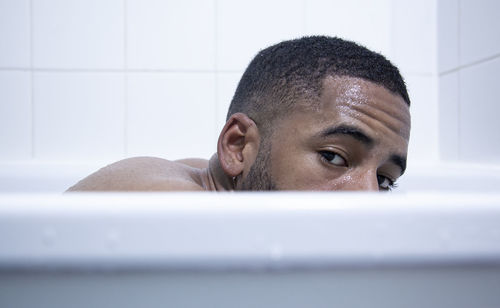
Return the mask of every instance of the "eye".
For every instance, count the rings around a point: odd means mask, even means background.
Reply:
[[[347,165],[347,161],[340,155],[334,152],[328,151],[321,151],[319,152],[323,160],[324,160],[328,163],[333,165],[338,166],[346,167]]]
[[[383,190],[390,190],[394,188],[396,186],[394,181],[387,177],[382,175],[377,175],[377,179],[379,187]]]

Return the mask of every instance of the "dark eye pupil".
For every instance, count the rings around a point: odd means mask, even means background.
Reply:
[[[383,183],[386,178],[384,176],[378,175],[377,176],[377,180],[379,185]]]
[[[336,154],[331,152],[322,152],[323,157],[329,161],[333,160],[335,158]]]

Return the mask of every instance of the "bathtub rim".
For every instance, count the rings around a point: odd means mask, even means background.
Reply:
[[[500,266],[500,198],[500,194],[494,193],[481,195],[465,193],[406,193],[381,195],[376,193],[313,193],[258,193],[177,193],[73,194],[0,195],[0,271],[25,270],[146,270],[150,269],[175,270],[263,270],[333,268],[448,266]],[[174,234],[172,230],[190,233],[196,240]],[[186,225],[197,225],[199,230],[190,230]],[[123,242],[120,237],[128,233],[129,238]],[[83,246],[77,249],[72,245],[77,242]],[[159,240],[168,248],[157,246]],[[208,206],[199,202],[217,203]],[[335,232],[346,236],[332,236]],[[332,201],[343,205],[332,205]]]

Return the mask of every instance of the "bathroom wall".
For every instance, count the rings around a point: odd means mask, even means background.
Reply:
[[[263,0],[245,1],[223,0],[105,0],[0,0],[0,133],[0,163],[21,162],[38,163],[61,162],[67,163],[108,162],[129,156],[149,155],[175,159],[183,157],[208,157],[215,152],[218,134],[224,123],[226,111],[238,81],[246,65],[260,49],[282,40],[313,34],[335,35],[354,40],[382,53],[399,66],[408,83],[412,104],[413,127],[409,158],[415,162],[436,161],[439,157],[438,137],[448,140],[448,135],[459,134],[453,126],[446,126],[438,133],[438,98],[437,81],[462,79],[462,84],[469,79],[481,85],[475,76],[494,71],[493,64],[498,68],[498,60],[482,61],[498,53],[498,44],[478,39],[491,48],[486,52],[483,45],[473,47],[485,54],[477,53],[462,39],[462,58],[446,66],[441,61],[437,75],[436,0],[414,1],[379,0],[334,1],[320,0]],[[474,14],[463,16],[472,28],[461,32],[469,38],[484,20],[476,19],[481,10],[473,8]],[[461,123],[476,115],[462,106],[459,122],[454,112],[445,116]],[[470,134],[464,131],[471,123],[462,127],[460,138],[468,139]],[[449,1],[438,5],[456,7],[457,3]],[[485,108],[493,108],[492,101],[484,100]],[[467,98],[472,94],[464,89],[459,94]],[[473,153],[465,150],[461,157],[470,158]],[[493,23],[493,9],[485,10]],[[472,7],[472,2],[462,1],[461,6]],[[451,147],[445,147],[445,153],[453,152]],[[460,143],[461,149],[465,149],[466,143]]]
[[[470,163],[482,163],[491,164],[500,162],[500,122],[498,116],[500,112],[500,106],[497,91],[500,84],[498,75],[500,71],[500,20],[497,15],[500,10],[500,2],[493,0],[465,0],[455,1],[446,0],[438,2],[438,39],[439,101],[439,142],[441,146],[440,154],[443,160],[455,160],[466,161]]]

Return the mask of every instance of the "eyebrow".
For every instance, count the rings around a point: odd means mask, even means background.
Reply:
[[[339,125],[341,126],[329,127],[318,134],[322,137],[327,137],[333,135],[346,135],[351,137],[359,141],[367,146],[373,145],[374,141],[373,139],[358,128],[352,126],[346,125]],[[392,154],[389,160],[396,165],[400,167],[401,171],[401,176],[405,172],[407,159],[403,156],[396,154]]]
[[[373,138],[370,137],[361,130],[355,127],[346,125],[339,125],[341,126],[330,127],[326,129],[318,134],[322,137],[327,137],[333,135],[346,135],[351,137],[355,139],[368,146],[371,146],[374,142]]]

